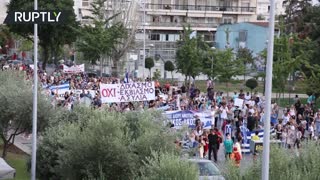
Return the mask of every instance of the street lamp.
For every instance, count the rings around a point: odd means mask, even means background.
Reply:
[[[37,74],[38,70],[37,66],[38,56],[38,46],[37,48],[38,42],[38,25],[36,24],[34,24],[34,75],[33,94],[33,99],[32,126],[32,147],[31,166],[31,180],[36,180],[36,161],[37,141],[37,113],[38,103],[37,105],[38,99],[37,97],[38,93],[38,76]],[[34,10],[37,11],[38,9],[38,0],[34,0]]]
[[[266,97],[265,101],[266,105],[265,104],[266,109],[265,113],[264,128],[263,147],[262,174],[261,179],[264,180],[268,180],[269,178],[269,171],[270,149],[270,127],[271,107],[272,85],[272,81],[273,59],[274,42],[275,10],[275,0],[270,0],[270,12],[269,27],[268,48],[267,57],[266,76],[266,80],[265,84],[266,88],[265,97]]]
[[[144,74],[145,69],[145,65],[146,51],[146,27],[145,29],[146,23],[146,13],[145,0],[143,0],[143,64],[142,62],[143,66],[143,80],[145,80],[145,72]]]

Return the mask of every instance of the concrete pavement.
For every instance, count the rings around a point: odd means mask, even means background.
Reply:
[[[24,152],[29,155],[31,155],[32,149],[32,136],[31,138],[32,134],[31,136],[27,138],[22,135],[19,135],[15,137],[15,140],[14,145],[18,148]]]

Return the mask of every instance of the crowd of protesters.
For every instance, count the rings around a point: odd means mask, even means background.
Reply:
[[[210,80],[207,81],[207,88],[206,92],[201,92],[199,88],[194,84],[188,85],[176,83],[161,83],[155,80],[156,95],[156,99],[148,102],[139,102],[117,103],[102,104],[100,98],[99,87],[100,83],[109,84],[140,81],[142,79],[121,79],[113,77],[105,77],[89,76],[87,73],[67,74],[58,69],[49,75],[46,71],[40,70],[38,72],[39,82],[54,106],[62,106],[71,110],[75,104],[84,98],[89,99],[91,106],[95,108],[106,108],[111,111],[126,111],[150,109],[161,109],[166,111],[181,110],[206,111],[211,111],[212,125],[211,129],[205,129],[199,118],[195,116],[195,128],[188,134],[187,138],[176,140],[178,147],[185,146],[196,149],[196,155],[202,158],[212,159],[217,162],[219,158],[217,152],[223,148],[226,158],[234,159],[235,163],[239,165],[242,158],[241,145],[243,139],[247,131],[254,132],[262,128],[265,119],[264,112],[265,105],[264,98],[257,93],[252,94],[248,92],[246,93],[242,90],[236,91],[231,96],[227,96],[222,92],[216,90],[214,83]],[[316,140],[320,133],[320,110],[314,109],[315,97],[313,93],[308,99],[306,104],[302,104],[298,96],[294,97],[294,104],[289,107],[280,107],[274,102],[272,102],[271,124],[275,131],[275,139],[282,142],[283,147],[290,148],[296,147],[300,148],[302,140]],[[70,92],[66,92],[63,97],[59,97],[55,91],[48,90],[52,86],[56,86],[65,84],[69,84]],[[11,69],[25,71],[26,76],[26,80],[32,80],[34,71],[28,66],[12,66]],[[237,99],[244,100],[241,106],[234,104]],[[73,90],[82,90],[79,96],[74,95]],[[258,134],[250,139],[259,140]],[[151,81],[147,77],[146,81]],[[93,94],[88,91],[93,91]]]

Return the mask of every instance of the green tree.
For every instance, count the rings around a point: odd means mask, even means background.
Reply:
[[[30,133],[32,129],[32,103],[33,105],[32,96],[32,90],[30,82],[24,81],[24,75],[17,72],[9,72],[0,72],[0,100],[2,105],[0,107],[0,135],[3,142],[3,146],[2,157],[6,158],[8,148],[14,144],[16,136],[23,133]],[[42,95],[39,95],[38,100],[38,131],[42,131],[48,125],[49,119],[52,116],[53,112],[51,105]]]
[[[154,66],[155,65],[154,62],[153,58],[149,57],[145,59],[145,68],[149,69],[150,74],[150,78],[152,78],[151,71],[151,70]]]
[[[45,69],[48,62],[50,58],[50,52],[56,52],[59,48],[65,44],[70,44],[76,40],[77,33],[73,30],[78,28],[78,24],[76,21],[76,17],[74,13],[74,9],[73,8],[74,4],[73,0],[61,0],[57,1],[47,0],[40,0],[38,6],[38,10],[60,10],[67,11],[71,14],[66,18],[65,24],[49,24],[39,25],[38,28],[39,45],[41,46],[43,53],[41,58],[43,62],[43,69]],[[30,38],[33,34],[33,24],[23,24],[25,25],[17,24],[10,24],[8,26],[11,32],[15,33],[27,39],[33,40]],[[33,10],[33,0],[11,0],[8,6],[8,11],[16,11],[17,9],[22,10],[28,11]]]
[[[218,75],[217,76],[219,80],[226,83],[227,93],[227,97],[229,97],[229,83],[232,79],[232,77],[243,74],[244,70],[244,66],[242,62],[235,58],[231,49],[227,49],[225,50],[217,51],[214,58],[216,59],[216,64],[215,71],[216,71]]]
[[[102,76],[102,69],[103,63],[107,57],[111,55],[114,49],[117,45],[119,40],[127,36],[126,30],[122,22],[113,22],[112,20],[120,14],[116,14],[106,19],[105,9],[105,5],[107,0],[95,0],[91,3],[92,9],[90,10],[92,14],[88,19],[92,20],[93,25],[85,25],[78,31],[80,35],[77,43],[77,47],[80,52],[84,53],[84,57],[88,57],[92,55],[92,57],[87,59],[94,63],[98,58],[100,62],[100,76]]]
[[[311,75],[308,77],[306,77],[305,84],[306,84],[305,89],[306,94],[311,95],[311,94],[315,94],[315,96],[317,99],[320,95],[320,83],[319,85],[320,79],[320,72],[319,70],[320,66],[318,65],[313,65],[313,67],[310,67],[311,71]]]
[[[251,64],[255,61],[254,60],[252,53],[252,50],[251,50],[247,48],[239,48],[237,51],[236,58],[239,60],[237,61],[243,62],[245,68],[244,75],[244,80],[246,80],[247,69],[247,65],[253,65]]]
[[[287,5],[286,7],[285,14],[282,18],[284,19],[285,27],[284,32],[287,34],[294,33],[298,33],[303,36],[305,36],[308,30],[307,29],[308,25],[304,20],[305,15],[308,13],[312,5],[312,0],[308,0],[298,1],[289,0],[288,2],[287,0]]]
[[[258,81],[254,78],[250,78],[252,79],[248,79],[246,82],[246,85],[249,89],[250,87],[251,93],[252,95],[252,90],[256,88],[258,85]]]
[[[141,21],[139,16],[137,16],[139,9],[136,2],[134,1],[126,1],[112,0],[108,0],[107,4],[108,3],[112,3],[112,11],[109,7],[108,11],[108,15],[109,13],[113,15],[119,14],[111,21],[115,22],[119,22],[122,23],[124,27],[127,27],[126,32],[123,37],[118,39],[117,41],[118,43],[114,46],[112,51],[111,58],[113,62],[114,68],[112,69],[116,70],[112,73],[117,76],[118,76],[119,70],[122,71],[123,69],[123,65],[121,65],[125,63],[120,63],[121,59],[130,49],[135,48],[135,41],[136,33],[138,29],[140,21]]]
[[[289,75],[292,71],[288,69],[288,67],[284,65],[291,61],[291,51],[289,45],[289,37],[285,35],[283,35],[279,37],[274,39],[274,54],[273,61],[274,59],[273,68],[273,87],[278,90],[279,94],[279,98],[281,93],[284,93],[285,89],[285,85],[287,84]]]
[[[164,65],[165,72],[166,71],[172,72],[171,73],[172,79],[173,81],[173,72],[175,69],[175,67],[172,61],[166,61]]]
[[[204,43],[203,39],[199,36],[195,37],[189,37],[192,33],[190,26],[188,27],[184,27],[184,30],[181,36],[182,36],[181,40],[177,42],[177,46],[178,46],[176,53],[176,70],[182,74],[185,75],[185,80],[186,82],[188,78],[189,79],[189,83],[187,84],[190,84],[190,77],[194,78],[199,75],[202,71],[202,63],[201,61],[202,57],[202,53],[206,50],[203,47]]]
[[[1,49],[0,54],[2,54],[2,52],[5,52],[6,55],[8,53],[6,48],[5,47],[10,44],[13,40],[13,35],[8,28],[8,27],[2,24],[1,26],[0,24],[0,43]]]
[[[217,51],[213,48],[208,49],[206,48],[207,49],[205,53],[204,51],[202,54],[202,73],[206,75],[211,79],[214,80],[217,75],[216,70],[215,71],[216,66],[215,51]]]

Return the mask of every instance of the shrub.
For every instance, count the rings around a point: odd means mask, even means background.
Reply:
[[[249,88],[251,89],[251,93],[253,89],[255,89],[258,85],[258,83],[256,79],[254,78],[249,79],[247,80],[245,85]]]
[[[320,157],[317,155],[320,150],[320,146],[314,142],[309,143],[303,143],[304,148],[298,150],[294,149],[284,149],[277,146],[271,146],[270,156],[269,173],[269,179],[294,180],[306,179],[311,180],[315,180],[320,179],[320,174],[317,172],[320,167]],[[239,169],[227,164],[223,172],[227,180],[233,180],[237,179],[250,180],[260,179],[262,166],[261,164],[262,160],[258,159],[256,162],[240,173]]]
[[[181,160],[180,158],[173,154],[169,153],[159,153],[153,152],[151,157],[147,158],[145,164],[141,169],[142,175],[141,180],[158,180],[162,179],[179,180],[194,180],[199,179],[199,176],[198,171],[196,165],[192,164],[192,163],[185,160]]]
[[[55,121],[56,125],[49,128],[44,134],[38,150],[38,162],[37,166],[40,179],[104,179],[128,179],[139,178],[141,175],[139,169],[145,165],[142,163],[152,156],[152,152],[156,151],[158,154],[169,152],[176,155],[174,140],[174,134],[168,132],[167,128],[163,126],[163,116],[158,112],[148,111],[144,112],[112,113],[106,111],[94,110],[89,109],[76,115],[71,112],[65,116],[65,121],[59,116],[60,120]]]

